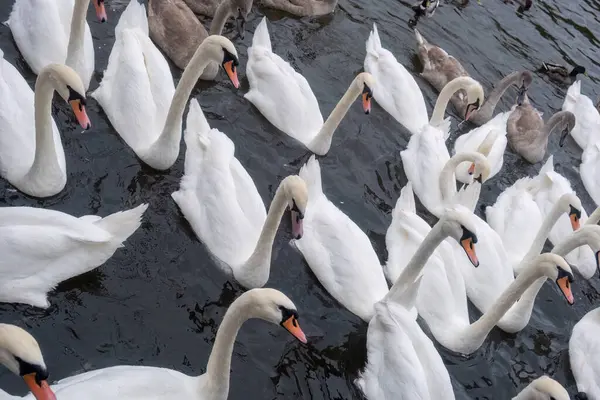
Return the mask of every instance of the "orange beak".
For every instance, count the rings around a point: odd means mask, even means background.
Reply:
[[[70,100],[69,102],[71,106],[77,120],[81,127],[86,130],[90,128],[91,124],[86,112],[85,107],[81,102],[81,100]]]
[[[473,238],[470,237],[465,239],[461,240],[461,245],[465,251],[470,261],[473,265],[474,267],[478,267],[479,266],[479,262],[476,254],[474,244],[473,242]]]
[[[575,213],[572,213],[569,215],[572,227],[572,230],[575,231],[579,229],[580,227],[580,220]]]
[[[472,163],[469,168],[468,171],[468,173],[469,175],[473,175],[475,171],[475,163]]]
[[[365,113],[368,114],[371,112],[371,98],[369,93],[367,92],[363,92],[362,96],[363,108]]]
[[[224,63],[223,62],[223,67],[225,70],[232,83],[236,89],[239,88],[239,82],[236,69],[234,65],[234,60],[230,60]]]
[[[572,294],[570,286],[569,277],[565,276],[556,280],[557,283],[559,287],[566,299],[569,304],[572,305],[574,304],[574,298]]]
[[[305,335],[299,325],[298,322],[294,316],[291,316],[285,321],[281,323],[282,326],[300,341],[303,343],[307,343],[307,340]]]
[[[96,10],[97,18],[103,23],[107,21],[107,16],[105,8],[104,1],[102,0],[94,0],[94,5]]]
[[[45,380],[38,385],[35,378],[35,372],[27,375],[23,376],[23,378],[34,396],[38,400],[56,400],[56,396],[48,384]]]

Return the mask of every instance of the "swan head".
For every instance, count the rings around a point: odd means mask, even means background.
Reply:
[[[14,325],[6,324],[0,324],[0,362],[15,374],[21,376],[29,387],[32,393],[37,400],[57,400],[47,382],[48,372],[41,351],[37,342],[30,334],[21,328]]]
[[[579,230],[581,224],[580,223],[583,208],[580,199],[574,194],[576,193],[566,193],[561,196],[556,203],[554,207],[568,215],[570,220],[573,231]]]
[[[358,74],[354,81],[354,83],[362,94],[362,100],[364,112],[368,115],[371,111],[371,100],[373,97],[373,90],[375,83],[375,79],[369,72],[363,72]]]
[[[557,124],[563,128],[559,142],[559,144],[562,148],[567,137],[570,133],[574,127],[576,123],[576,117],[572,112],[568,111],[561,111],[560,114],[560,119]]]
[[[96,10],[96,14],[99,21],[103,23],[107,21],[107,16],[105,8],[104,0],[93,0],[93,3]]]
[[[567,301],[571,306],[574,302],[574,298],[571,289],[571,284],[573,283],[574,279],[572,271],[568,263],[564,259],[564,258],[556,254],[550,253],[545,253],[539,255],[529,262],[529,266],[534,266],[543,271],[544,275],[555,282]]]
[[[530,71],[524,71],[520,73],[519,79],[520,85],[519,85],[516,103],[518,105],[522,105],[527,91],[533,80],[533,76]]]
[[[479,150],[478,153],[481,153],[481,157],[476,157],[474,162],[471,165],[468,170],[468,174],[473,177],[474,180],[480,183],[485,182],[489,177],[491,173],[491,165],[488,160],[487,157],[491,149],[487,149],[486,154]],[[490,148],[493,146],[493,142],[490,146]]]
[[[295,305],[287,296],[278,290],[267,288],[257,288],[248,291],[241,295],[236,301],[242,301],[247,305],[246,311],[249,317],[261,319],[281,326],[303,343],[307,343],[306,337],[299,325],[298,318],[298,313]]]
[[[285,178],[282,182],[280,186],[282,189],[290,210],[291,211],[292,227],[292,234],[294,239],[300,239],[303,235],[303,221],[308,201],[308,190],[305,181],[297,175],[292,175]]]
[[[474,267],[479,267],[479,262],[476,254],[475,245],[478,240],[476,234],[475,226],[471,221],[469,217],[473,215],[464,207],[460,205],[456,205],[447,209],[438,222],[441,226],[442,231],[448,236],[454,238],[465,251],[467,256]]]
[[[205,52],[206,57],[207,57],[222,65],[228,76],[235,88],[239,88],[239,82],[237,74],[237,66],[239,65],[239,61],[237,51],[235,47],[231,41],[223,36],[219,35],[210,35],[202,42],[201,46]]]
[[[36,88],[38,83],[48,79],[52,86],[64,101],[68,102],[71,107],[78,122],[83,129],[89,129],[91,124],[85,108],[86,100],[86,94],[83,82],[77,73],[71,68],[65,65],[59,64],[50,64],[41,70],[36,83]]]
[[[480,83],[473,80],[472,84],[468,85],[464,90],[466,91],[467,103],[464,119],[468,120],[474,111],[478,110],[483,105],[484,101],[484,92],[482,87]]]
[[[569,394],[563,386],[555,380],[550,378],[547,376],[541,376],[529,384],[527,388],[523,390],[531,393],[530,399],[531,398],[542,400],[570,400]]]
[[[235,17],[237,31],[241,39],[244,39],[245,30],[245,26],[247,18],[251,10],[253,4],[253,0],[229,0],[228,4],[230,8],[229,13]]]

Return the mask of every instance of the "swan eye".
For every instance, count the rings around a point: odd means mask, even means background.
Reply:
[[[298,214],[298,218],[301,219],[305,218],[303,213],[299,208],[296,203],[294,199],[292,199],[292,206],[290,209],[290,210],[295,212]]]

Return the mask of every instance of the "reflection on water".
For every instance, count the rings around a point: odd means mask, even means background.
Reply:
[[[219,325],[228,306],[244,289],[224,275],[193,232],[170,197],[183,173],[184,145],[177,163],[163,174],[144,167],[114,131],[94,99],[88,100],[88,110],[94,128],[82,134],[65,103],[56,101],[52,109],[62,133],[68,169],[67,188],[56,197],[38,201],[15,191],[0,179],[1,206],[43,206],[77,215],[96,214],[102,216],[146,202],[150,204],[141,227],[107,263],[97,270],[62,283],[50,297],[51,307],[43,311],[20,305],[0,304],[1,319],[29,329],[41,343],[53,380],[87,370],[120,364],[165,366],[196,375],[203,372]],[[366,40],[373,22],[377,22],[383,45],[414,73],[431,111],[437,95],[421,77],[413,31],[408,27],[413,1],[384,0],[378,1],[341,0],[335,14],[315,19],[297,19],[257,7],[248,19],[248,35],[242,40],[235,37],[232,25],[225,29],[239,51],[241,88],[236,91],[220,75],[215,82],[200,82],[194,91],[212,126],[224,131],[236,145],[236,155],[253,178],[267,205],[282,178],[297,171],[310,155],[299,143],[275,130],[242,96],[249,89],[244,69],[254,26],[267,14],[274,51],[286,59],[309,80],[325,116],[329,114],[363,64]],[[259,321],[248,321],[240,330],[232,361],[231,399],[360,399],[353,382],[364,365],[367,325],[338,305],[319,284],[299,254],[289,246],[289,221],[285,218],[274,246],[273,266],[268,286],[283,290],[298,306],[301,324],[308,337],[308,345],[300,344],[281,328]],[[442,0],[433,18],[420,18],[418,27],[425,37],[459,59],[470,73],[488,90],[506,74],[521,69],[536,70],[543,61],[585,66],[591,78],[583,77],[582,91],[595,101],[600,93],[596,84],[600,71],[598,51],[600,1],[536,0],[530,10],[522,12],[500,0],[482,0],[482,4]],[[507,399],[544,372],[563,383],[573,395],[575,386],[568,362],[568,341],[573,325],[600,301],[598,283],[578,278],[574,285],[575,305],[570,308],[553,286],[547,285],[541,290],[529,327],[514,336],[495,329],[478,352],[465,358],[437,346],[450,372],[457,399]],[[408,133],[376,104],[368,117],[358,107],[352,107],[333,139],[331,152],[320,159],[325,193],[367,233],[382,262],[386,260],[385,235],[394,205],[406,180],[399,154],[408,142]],[[109,22],[102,25],[89,18],[96,49],[96,71],[90,90],[97,88],[114,41],[114,28],[128,0],[107,0]],[[521,176],[536,174],[542,164],[530,165],[507,150],[503,171],[483,187],[478,212],[494,202],[498,194]],[[556,170],[571,180],[589,213],[593,207],[576,171],[582,152],[570,138],[562,149],[558,147],[558,137],[550,137],[549,151],[555,154]],[[529,99],[547,118],[561,107],[566,91],[536,73]],[[0,25],[0,47],[33,87],[35,78],[16,49],[8,28]],[[14,394],[25,394],[25,387],[5,370],[0,370],[0,386]],[[12,1],[0,3],[0,20],[7,20]],[[451,148],[457,135],[472,128],[465,124],[447,142]],[[498,110],[507,110],[513,98],[501,100]],[[475,308],[469,308],[474,319],[480,315]],[[429,223],[436,222],[430,215],[422,214]]]

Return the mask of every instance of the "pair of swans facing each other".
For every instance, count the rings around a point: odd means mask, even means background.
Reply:
[[[250,91],[243,96],[253,104],[266,119],[278,129],[300,142],[316,155],[324,155],[329,151],[334,131],[338,126],[356,98],[361,95],[364,111],[368,114],[371,109],[372,88],[375,83],[370,73],[362,73],[358,74],[324,123],[315,95],[306,79],[292,68],[289,63],[273,52],[265,17],[264,16],[254,33],[252,45],[248,50],[247,76],[249,81]]]
[[[35,74],[40,74],[43,68],[50,64],[65,64],[75,70],[82,80],[85,90],[88,89],[95,66],[95,58],[93,42],[89,26],[86,21],[86,15],[91,1],[94,5],[98,19],[104,23],[107,19],[103,0],[15,0],[12,11],[6,24],[10,27],[11,32],[18,48],[26,62]]]
[[[554,172],[552,155],[541,169],[538,175],[532,178],[528,177],[521,178],[499,195],[494,205],[486,208],[486,218],[490,226],[498,233],[505,248],[512,250],[507,256],[515,272],[519,273],[518,263],[526,256],[529,249],[534,240],[540,240],[537,246],[541,249],[546,237],[556,246],[568,238],[573,230],[577,230],[581,224],[590,225],[596,224],[600,218],[600,210],[596,210],[588,217],[586,212],[567,179],[555,171]],[[581,247],[565,255],[566,260],[578,270],[586,279],[590,279],[597,267],[597,258],[592,250],[586,247]],[[556,203],[562,203],[563,214],[556,211]],[[546,234],[541,237],[534,239],[542,227]]]
[[[235,19],[238,34],[243,39],[247,16],[251,11],[253,0],[225,0],[220,2],[217,8],[208,32],[192,11],[183,0],[148,0],[148,24],[150,37],[167,56],[182,70],[186,68],[202,41],[210,35],[221,35],[226,22],[232,15]],[[201,74],[200,79],[207,80],[214,80],[218,72],[220,66],[212,61]]]
[[[367,352],[368,364],[356,382],[368,399],[454,399],[453,390],[448,373],[439,354],[431,341],[419,327],[410,311],[415,304],[419,307],[418,297],[430,269],[419,276],[428,260],[433,254],[432,248],[443,242],[449,235],[458,241],[465,240],[465,232],[471,225],[467,216],[469,212],[463,207],[457,206],[452,210],[448,211],[427,234],[385,298],[374,306],[375,313],[369,324],[367,335]],[[559,283],[572,278],[569,266],[560,256],[553,254],[542,254],[531,260],[527,269],[531,273],[523,273],[517,279],[514,289],[520,291],[540,277],[548,277]],[[485,324],[490,325],[488,332],[493,326],[490,320],[495,319],[500,309],[479,319],[470,330],[473,331]],[[470,231],[470,248],[475,252],[476,232]],[[565,296],[572,297],[569,287],[561,284]],[[505,302],[515,294],[511,293],[499,301]],[[443,299],[447,303],[453,300]]]
[[[225,314],[217,332],[214,344],[207,363],[206,372],[199,376],[189,376],[174,370],[158,367],[120,365],[91,371],[60,380],[50,387],[47,382],[48,371],[38,344],[32,336],[22,329],[13,325],[0,324],[0,362],[16,375],[22,376],[33,392],[22,399],[53,400],[57,399],[120,400],[162,400],[183,399],[206,400],[224,400],[228,399],[232,353],[238,332],[245,321],[252,318],[261,319],[282,327],[303,343],[307,342],[306,337],[299,325],[297,309],[293,302],[281,292],[273,289],[254,289],[244,293],[233,302]],[[0,391],[0,396],[11,397]]]
[[[461,193],[455,207],[462,207],[464,220],[470,223],[477,235],[477,252],[479,267],[474,269],[464,256],[464,250],[451,241],[433,241],[429,235],[433,229],[416,213],[414,199],[410,183],[402,189],[400,197],[394,209],[392,222],[386,234],[386,243],[389,249],[389,258],[383,269],[389,282],[408,281],[413,277],[406,277],[409,272],[403,272],[409,268],[406,263],[423,245],[432,255],[423,268],[419,292],[416,299],[416,307],[419,314],[426,322],[435,338],[441,345],[454,352],[465,354],[469,354],[477,350],[483,343],[489,332],[503,319],[505,314],[514,314],[518,306],[512,306],[526,293],[534,290],[530,288],[538,278],[542,284],[548,277],[555,281],[569,302],[574,301],[569,286],[572,280],[571,270],[559,270],[555,275],[533,263],[526,264],[518,278],[505,283],[496,283],[497,287],[487,293],[490,305],[483,311],[484,315],[474,323],[470,323],[467,305],[467,288],[485,293],[488,289],[483,287],[485,283],[468,281],[468,279],[488,276],[489,267],[485,265],[485,250],[488,239],[481,228],[477,218],[472,211],[479,193],[468,194],[470,188]],[[591,227],[591,232],[577,232],[561,245],[556,247],[552,252],[562,256],[573,249],[588,243],[600,251],[600,227]],[[421,270],[416,270],[413,275],[421,274]],[[535,259],[535,253],[527,260]],[[524,304],[533,307],[533,302]],[[532,297],[537,296],[538,287]],[[528,323],[528,316],[523,326]],[[435,301],[440,298],[444,301]]]
[[[217,35],[210,36],[202,42],[184,71],[176,89],[174,86],[171,71],[165,58],[149,38],[148,23],[145,7],[136,0],[131,0],[122,15],[115,29],[115,43],[109,57],[108,65],[101,84],[91,95],[101,105],[114,128],[142,161],[157,170],[165,170],[171,167],[179,155],[184,109],[194,86],[202,73],[211,62],[222,65],[234,86],[239,88],[239,83],[236,70],[239,63],[235,47],[228,39]]]
[[[52,101],[55,90],[64,101],[69,103],[81,127],[88,130],[91,125],[85,109],[85,91],[83,83],[77,73],[69,67],[59,64],[50,64],[41,69],[35,83],[35,92],[31,90],[27,82],[14,66],[4,59],[4,55],[0,49],[0,100],[3,105],[0,109],[0,174],[21,192],[34,197],[48,197],[57,194],[65,187],[67,179],[65,157],[59,130],[52,116]]]

